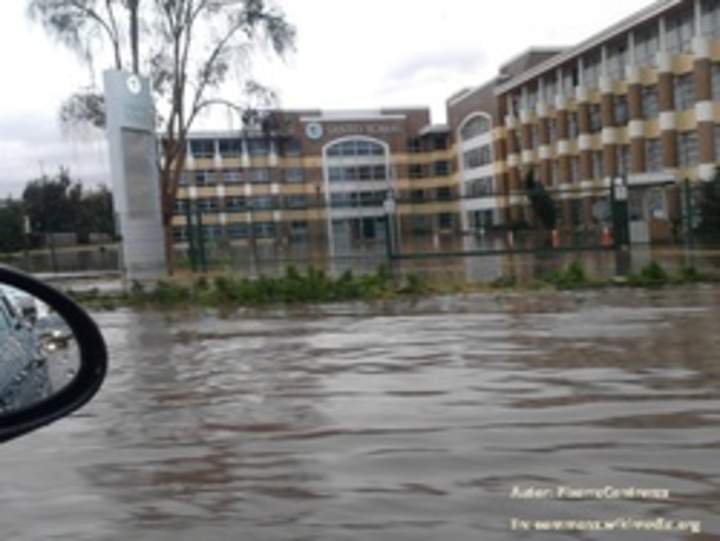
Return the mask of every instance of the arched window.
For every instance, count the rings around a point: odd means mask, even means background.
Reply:
[[[342,141],[327,148],[327,156],[334,157],[376,156],[380,156],[384,155],[384,149],[380,144],[365,140],[357,139]]]
[[[468,140],[487,132],[490,130],[490,124],[489,119],[485,116],[478,115],[472,117],[463,124],[460,130],[460,135],[462,140]]]

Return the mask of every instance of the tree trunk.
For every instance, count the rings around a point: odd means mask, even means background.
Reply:
[[[172,276],[174,273],[174,241],[172,221],[167,222],[164,220],[163,226],[166,261],[166,267],[168,276]]]
[[[130,37],[132,57],[132,69],[134,74],[139,74],[139,39],[138,16],[138,8],[139,0],[132,0],[129,4],[130,10]]]

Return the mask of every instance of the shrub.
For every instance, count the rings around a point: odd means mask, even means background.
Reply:
[[[588,279],[582,266],[579,261],[575,261],[562,271],[556,272],[551,275],[548,280],[552,284],[559,289],[571,289],[588,285]]]

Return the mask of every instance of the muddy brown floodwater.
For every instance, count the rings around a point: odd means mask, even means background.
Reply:
[[[520,539],[655,540],[720,539],[720,287],[699,287],[652,291],[615,290],[580,293],[449,297],[412,301],[228,313],[95,312],[111,350],[111,371],[105,386],[95,400],[76,415],[0,448],[3,470],[0,509],[3,541],[70,540],[310,541],[401,540],[500,541]],[[617,517],[701,521],[703,532],[513,532],[510,519],[613,519]],[[511,499],[513,487],[658,488],[669,491],[669,499]]]

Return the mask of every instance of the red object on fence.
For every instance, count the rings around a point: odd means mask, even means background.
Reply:
[[[603,229],[601,244],[606,247],[609,247],[613,245],[613,240],[611,232],[609,227],[605,226]]]
[[[553,229],[552,232],[552,246],[557,249],[560,245],[560,237],[559,232],[557,229]]]

